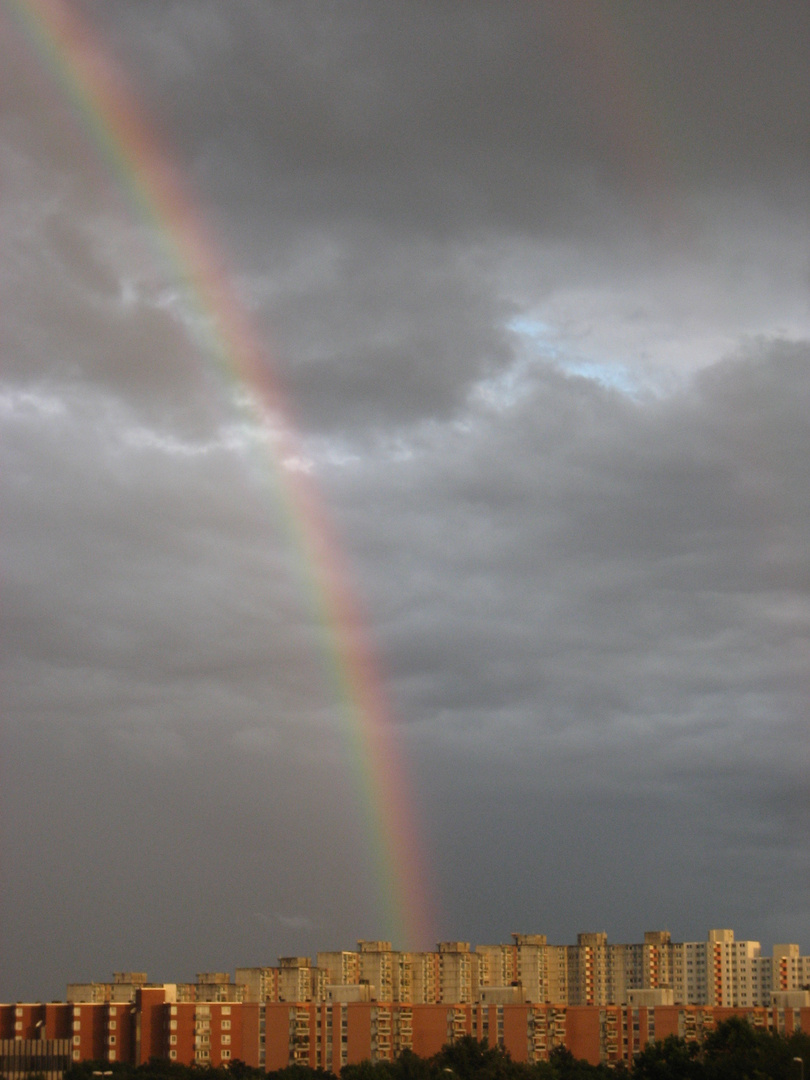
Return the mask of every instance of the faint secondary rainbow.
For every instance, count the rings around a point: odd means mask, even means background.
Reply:
[[[64,0],[2,0],[44,69],[81,119],[81,126],[139,216],[156,225],[164,257],[190,293],[188,300],[211,328],[205,350],[208,363],[227,381],[248,389],[246,409],[257,422],[266,426],[268,414],[275,419],[270,463],[290,541],[299,553],[313,610],[326,631],[329,673],[344,714],[350,754],[368,821],[384,932],[398,947],[423,948],[433,940],[428,878],[417,832],[406,768],[396,740],[394,720],[349,576],[314,484],[304,471],[285,465],[301,458],[289,411],[261,343],[231,285],[215,246],[207,239],[201,217],[182,180],[159,145],[117,72],[86,24]]]

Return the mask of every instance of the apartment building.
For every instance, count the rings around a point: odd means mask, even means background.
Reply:
[[[319,970],[313,968],[309,957],[295,956],[279,958],[278,992],[280,1001],[303,1002],[318,999]]]
[[[568,946],[567,953],[568,977],[568,1003],[574,1005],[603,1005],[613,1002],[612,960],[616,954],[614,947],[609,947],[606,933],[602,932],[578,933],[576,946]]]
[[[112,983],[69,983],[67,987],[67,1001],[72,1001],[88,1003],[99,1002],[125,1003],[135,1001],[135,991],[147,983],[147,974],[142,972],[114,972]]]
[[[318,968],[324,971],[325,986],[362,984],[370,986],[374,999],[384,1001],[428,1003],[446,1001],[471,1001],[478,985],[478,959],[467,942],[441,942],[436,952],[426,953],[400,952],[392,949],[390,941],[359,940],[357,952],[317,953]]]
[[[759,941],[736,941],[732,930],[711,930],[705,942],[674,943],[668,931],[647,931],[641,943],[610,944],[604,932],[580,933],[574,946],[549,946],[540,935],[512,934],[512,945],[477,945],[475,953],[478,957],[478,998],[484,989],[520,985],[526,1001],[564,1002],[570,1005],[626,1004],[633,993],[643,990],[672,990],[674,1003],[744,1008],[770,1005],[772,990],[792,990],[810,986],[810,957],[801,957],[798,945],[775,945],[772,957],[762,957]]]
[[[15,1038],[13,1039],[0,1039],[0,1075],[6,1080],[26,1080],[33,1075],[49,1080],[62,1080],[64,1073],[71,1065],[71,1043],[69,1039],[31,1039]]]
[[[244,996],[244,987],[230,981],[230,975],[226,973],[199,973],[194,988],[194,994],[184,999],[199,1002],[232,1002],[241,1001]]]
[[[242,986],[244,991],[243,1001],[250,1002],[279,1001],[279,967],[262,966],[237,968],[235,974],[235,984]]]
[[[774,958],[761,957],[760,943],[753,941],[736,941],[733,930],[709,930],[708,941],[682,943],[675,947],[680,956],[675,966],[673,985],[676,1001],[725,1007],[759,1006],[768,1004],[774,983],[775,966],[781,958],[774,950]],[[799,963],[785,971],[785,984],[781,989],[793,989],[800,985],[797,980],[804,967]],[[781,952],[786,946],[777,946]]]
[[[22,1063],[37,1059],[59,1078],[67,1060],[141,1064],[155,1058],[187,1064],[223,1066],[237,1059],[268,1070],[299,1064],[337,1071],[346,1064],[392,1060],[407,1049],[427,1058],[467,1034],[500,1046],[519,1062],[543,1062],[560,1045],[593,1064],[628,1062],[651,1041],[674,1035],[699,1041],[722,1020],[738,1015],[759,1026],[789,1034],[798,1029],[810,1031],[810,991],[780,991],[771,1007],[742,1009],[679,1005],[663,1002],[672,991],[637,991],[642,997],[628,1005],[588,1006],[519,1002],[416,1004],[372,1001],[322,1002],[177,1002],[174,984],[140,986],[133,1002],[122,1005],[109,1002],[0,1005],[0,1059]]]
[[[762,957],[759,942],[736,940],[732,930],[711,930],[704,942],[673,943],[667,931],[648,931],[640,943],[611,945],[604,932],[582,933],[573,946],[549,945],[544,934],[512,934],[510,943],[472,947],[466,941],[440,941],[435,952],[397,952],[388,941],[359,941],[357,951],[319,952],[315,966],[307,956],[280,957],[277,966],[237,968],[235,982],[224,972],[199,972],[194,983],[150,984],[144,972],[117,972],[110,983],[70,983],[66,1002],[0,1005],[0,1065],[10,1078],[35,1070],[58,1080],[67,1062],[143,1063],[152,1058],[217,1067],[238,1059],[269,1070],[297,1063],[338,1071],[346,1063],[392,1060],[407,1048],[424,1057],[467,1034],[505,1048],[516,1061],[544,1061],[557,1045],[592,1062],[627,1063],[649,1042],[671,1034],[699,1040],[720,1021],[734,1015],[784,1033],[810,1029],[810,961],[795,944],[776,944],[771,957]]]
[[[803,957],[795,944],[775,945],[772,957],[762,956],[759,941],[737,941],[732,930],[710,930],[706,941],[675,943],[668,931],[646,931],[640,943],[611,944],[604,932],[579,933],[575,946],[550,945],[543,934],[512,933],[510,943],[472,947],[464,941],[439,942],[436,952],[399,953],[386,941],[360,941],[356,952],[319,953],[315,969],[306,957],[286,958],[279,969],[239,969],[236,984],[246,981],[248,971],[262,971],[267,989],[260,995],[249,989],[249,1000],[292,1000],[296,991],[302,1000],[326,1001],[328,986],[368,984],[372,1000],[418,1004],[463,1003],[490,1000],[518,1000],[500,991],[518,987],[521,1001],[592,1005],[626,1004],[637,990],[672,990],[674,1003],[744,1008],[770,1005],[772,990],[796,990],[810,985],[810,957]],[[199,978],[194,990],[200,1001],[204,992]],[[278,992],[273,989],[273,978],[280,980]],[[298,982],[290,981],[295,968]]]
[[[499,987],[520,986],[525,1000],[532,1002],[567,1002],[569,998],[568,947],[548,944],[546,935],[536,934],[513,933],[511,943],[495,945],[477,945],[473,955],[478,960],[472,971],[477,972],[477,981],[474,985],[475,999],[479,997],[482,991],[495,989]]]
[[[409,965],[411,974],[411,1003],[429,1004],[441,1002],[441,991],[438,952],[412,952],[407,954],[407,961]]]
[[[394,951],[389,941],[372,941],[360,940],[358,944],[359,952],[358,957],[359,963],[360,981],[375,988],[377,1000],[384,1001],[401,1000],[401,975],[402,967],[399,961],[399,954]]]
[[[460,1004],[472,1003],[473,998],[473,958],[470,951],[470,943],[461,941],[447,941],[438,943],[439,1001]]]
[[[360,957],[358,951],[345,951],[318,952],[316,956],[317,967],[326,972],[327,985],[355,985],[360,983]]]
[[[773,948],[773,957],[771,965],[771,991],[793,991],[810,986],[810,956],[801,956],[798,944],[776,944]]]

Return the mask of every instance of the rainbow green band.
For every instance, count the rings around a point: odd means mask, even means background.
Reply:
[[[62,100],[70,103],[79,127],[89,138],[96,154],[112,174],[134,212],[155,225],[163,259],[188,293],[187,302],[210,330],[201,353],[228,388],[234,384],[247,391],[243,408],[261,423],[269,414],[282,420],[271,441],[270,474],[289,539],[302,559],[308,600],[324,631],[325,667],[342,710],[345,731],[368,826],[379,896],[377,902],[382,934],[399,948],[424,948],[433,942],[425,863],[420,853],[405,765],[398,748],[394,720],[348,575],[313,481],[303,470],[286,468],[284,462],[300,457],[290,415],[259,339],[233,289],[215,247],[207,240],[200,213],[167,155],[163,153],[116,70],[86,24],[64,0],[3,0],[4,6]]]

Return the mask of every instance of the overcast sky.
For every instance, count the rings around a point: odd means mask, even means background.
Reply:
[[[669,928],[676,940],[704,939],[710,926],[810,951],[810,80],[810,8],[806,3],[532,2],[301,0],[74,0],[94,44],[122,77],[184,186],[261,341],[270,376],[287,390],[306,467],[326,504],[377,654],[409,768],[435,905],[434,937],[497,942],[519,929],[569,944],[580,930],[606,930],[611,941],[639,941],[645,929]],[[65,984],[133,968],[165,981],[339,947],[383,933],[363,808],[313,612],[268,469],[268,433],[241,408],[246,390],[218,375],[204,346],[204,315],[83,119],[4,2],[0,8],[1,443],[0,642],[2,650],[0,1000],[62,997]]]

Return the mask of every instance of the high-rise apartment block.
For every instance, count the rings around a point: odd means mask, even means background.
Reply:
[[[762,956],[759,941],[736,941],[733,930],[710,930],[706,941],[676,943],[667,931],[647,931],[641,943],[611,944],[604,932],[579,933],[575,946],[550,945],[543,934],[514,933],[509,944],[471,946],[465,941],[444,941],[433,952],[399,952],[387,941],[359,941],[357,950],[318,952],[315,965],[307,956],[280,957],[277,967],[237,968],[235,983],[224,973],[200,973],[195,983],[176,985],[177,1002],[324,1002],[335,999],[335,987],[366,987],[362,995],[342,995],[342,1000],[370,1000],[417,1004],[465,1004],[493,998],[493,990],[513,990],[499,999],[587,1006],[624,1005],[640,991],[667,991],[674,1004],[743,1008],[770,1006],[772,992],[810,989],[810,956],[802,956],[796,944],[776,944],[772,956]],[[69,984],[67,1001],[92,1003],[132,1001],[137,989],[147,984],[145,973],[116,973],[111,983]]]
[[[226,973],[200,973],[194,983],[150,985],[144,973],[118,972],[109,983],[69,984],[65,1003],[0,1005],[0,1058],[16,1076],[35,1071],[57,1080],[68,1063],[84,1060],[141,1063],[153,1057],[191,1064],[226,1064],[235,1059],[270,1070],[297,1062],[336,1071],[347,1062],[390,1060],[407,1048],[425,1057],[467,1034],[506,1048],[516,1061],[543,1061],[559,1045],[592,1062],[629,1062],[648,1041],[672,1034],[698,1040],[721,1019],[740,1014],[754,1024],[785,1032],[810,1029],[810,959],[794,944],[775,944],[771,957],[762,957],[759,942],[736,941],[732,930],[711,930],[706,941],[675,943],[666,931],[647,932],[639,944],[610,944],[604,932],[579,934],[575,946],[550,945],[543,934],[513,934],[509,944],[476,946],[462,941],[442,941],[434,952],[399,952],[387,941],[359,941],[357,950],[318,953],[315,966],[307,956],[281,957],[277,966],[237,968],[234,983]]]

